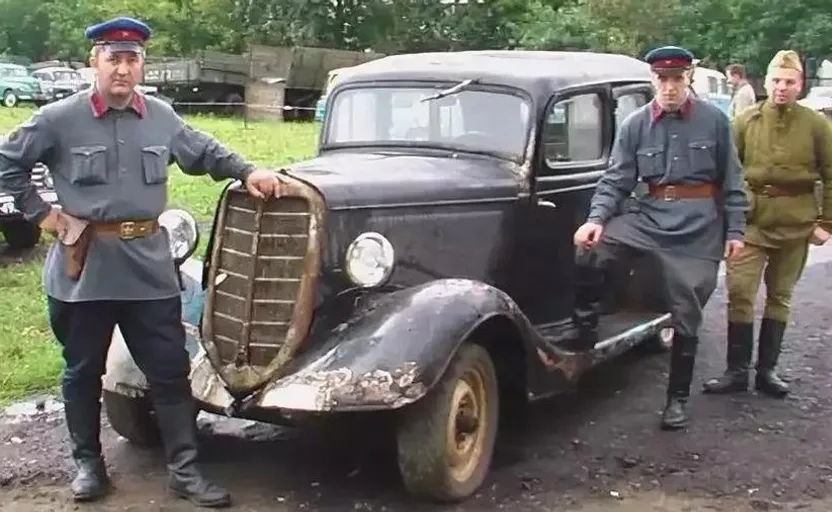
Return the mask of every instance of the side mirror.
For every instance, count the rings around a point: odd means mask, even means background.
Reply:
[[[167,232],[170,246],[171,254],[177,267],[181,265],[185,260],[192,255],[199,242],[200,233],[194,217],[186,211],[178,209],[167,209],[159,216],[159,224]]]

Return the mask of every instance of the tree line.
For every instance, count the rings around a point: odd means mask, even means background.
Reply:
[[[33,60],[84,60],[90,44],[83,38],[84,27],[114,16],[129,15],[145,20],[155,29],[148,55],[186,56],[203,49],[240,53],[251,43],[284,46],[315,46],[357,50],[369,49],[384,53],[478,49],[563,49],[609,51],[637,56],[660,44],[681,44],[693,50],[704,66],[720,68],[737,61],[746,65],[751,74],[761,75],[774,52],[787,47],[813,59],[823,59],[832,52],[832,13],[826,0],[667,0],[128,0],[40,0],[36,2],[0,0],[0,54],[18,56]]]

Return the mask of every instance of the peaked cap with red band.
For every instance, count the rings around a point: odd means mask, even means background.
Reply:
[[[127,17],[119,17],[85,28],[85,38],[92,40],[95,45],[105,47],[110,51],[131,51],[139,53],[143,51],[145,42],[150,38],[151,30],[148,25],[138,20]]]
[[[688,70],[692,69],[694,57],[693,53],[686,49],[675,46],[666,46],[652,50],[645,55],[644,59],[651,67],[652,71],[663,74],[678,74]]]

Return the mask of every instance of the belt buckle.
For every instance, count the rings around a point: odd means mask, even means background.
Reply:
[[[763,193],[761,194],[767,197],[772,197],[771,190],[772,192],[773,188],[770,184],[765,184],[762,188],[761,192]]]
[[[127,221],[120,224],[120,230],[119,228],[120,238],[128,240],[136,237],[136,227],[135,222],[131,221]]]
[[[673,201],[678,199],[677,190],[676,186],[669,185],[664,188],[663,195],[663,201]]]

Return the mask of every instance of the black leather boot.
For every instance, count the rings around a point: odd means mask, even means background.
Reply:
[[[703,392],[707,394],[726,394],[738,392],[747,392],[749,385],[749,371],[753,349],[753,323],[728,322],[727,368],[723,375],[709,380],[703,385]]]
[[[189,500],[197,506],[213,508],[227,507],[231,505],[231,498],[229,492],[204,478],[196,463],[198,453],[195,418],[192,401],[173,404],[154,404],[164,443],[169,472],[169,488],[172,493],[182,498]]]
[[[789,386],[776,374],[775,370],[781,350],[786,323],[767,318],[763,318],[760,329],[758,344],[758,361],[756,367],[755,389],[767,395],[777,398],[784,398],[789,392]]]
[[[578,350],[592,350],[598,342],[598,327],[602,304],[603,294],[603,287],[605,283],[605,274],[604,270],[595,266],[594,257],[591,253],[581,253],[576,259],[576,265],[575,300],[572,315],[572,320],[578,334],[578,338],[574,345]]]
[[[95,501],[107,495],[110,489],[110,481],[108,477],[102,455],[100,440],[100,403],[97,397],[89,400],[79,401],[66,401],[65,406],[65,414],[67,426],[72,447],[72,456],[77,467],[77,473],[70,486],[74,501],[87,502]]]
[[[698,337],[683,336],[676,334],[671,351],[670,364],[670,372],[667,393],[667,401],[662,418],[662,430],[677,430],[685,428],[689,424],[688,401],[698,343]]]

